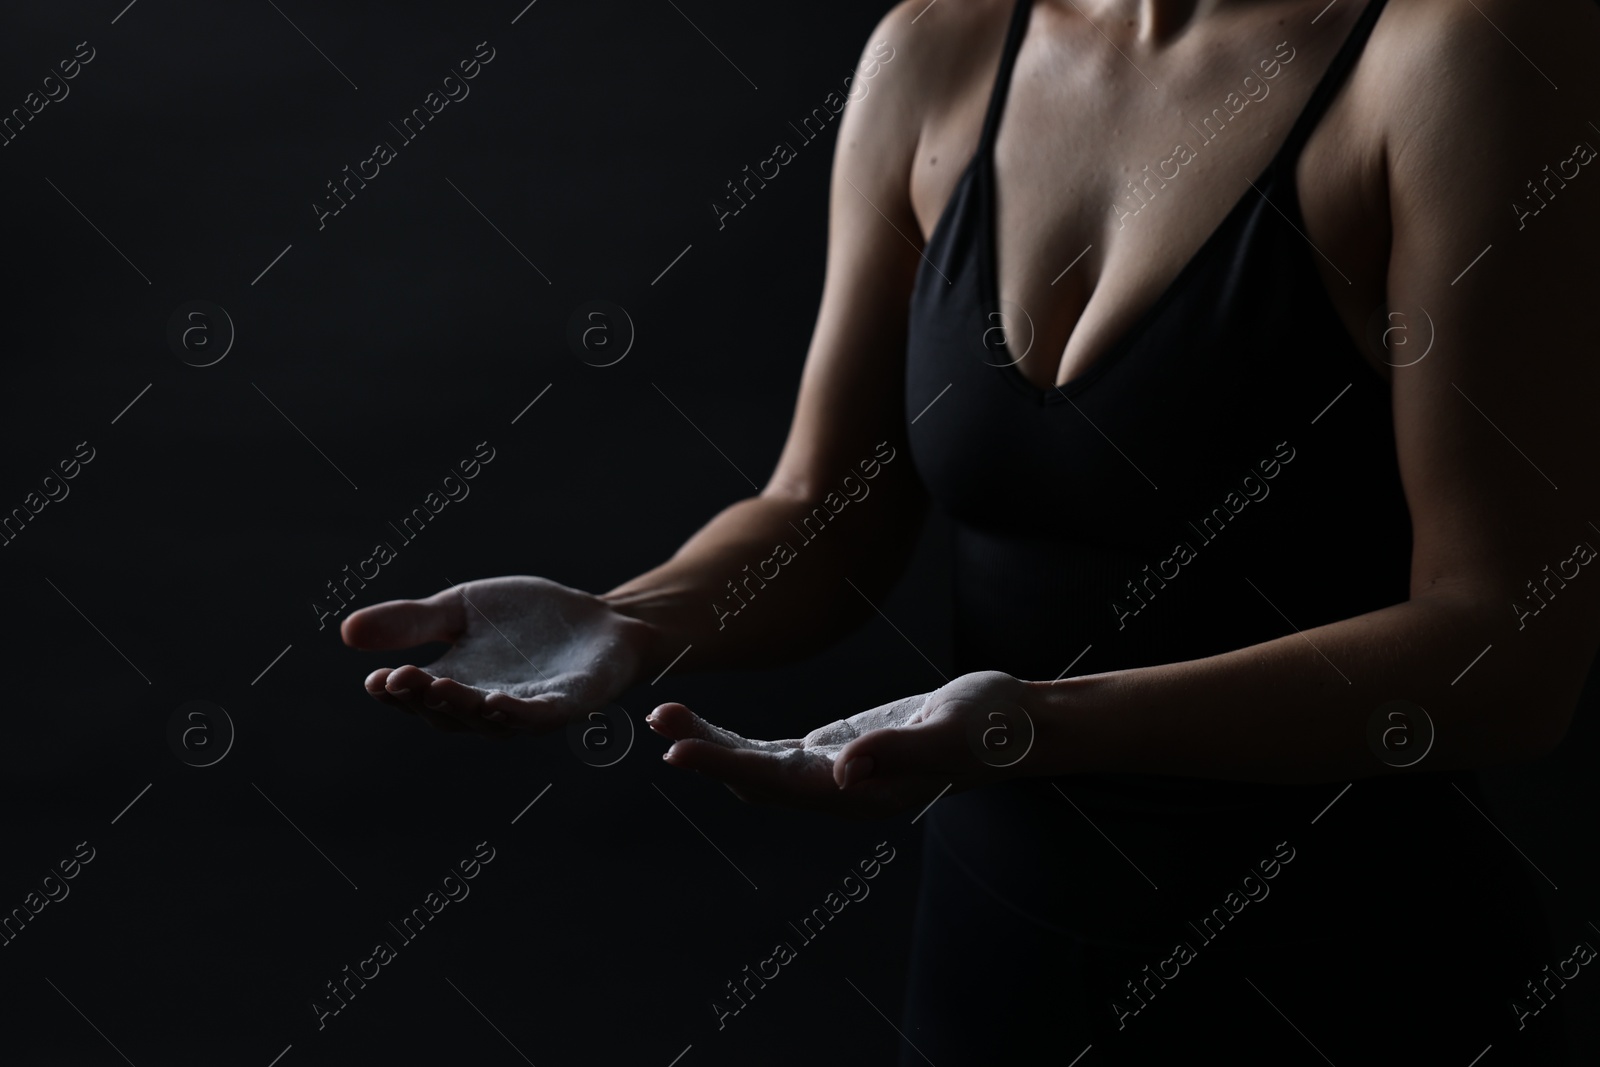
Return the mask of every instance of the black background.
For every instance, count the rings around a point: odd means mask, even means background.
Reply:
[[[10,110],[85,39],[98,55],[0,156],[8,333],[0,510],[9,511],[84,439],[96,457],[0,556],[9,639],[0,910],[9,911],[82,840],[97,857],[0,955],[4,1062],[98,1064],[132,1064],[269,1064],[356,1062],[611,1063],[694,1064],[892,1063],[904,980],[919,846],[911,816],[869,825],[742,806],[719,786],[657,764],[664,744],[643,728],[626,760],[603,770],[581,764],[560,735],[505,744],[437,732],[364,696],[364,674],[407,658],[347,650],[309,605],[485,439],[497,458],[364,592],[363,604],[498,574],[533,573],[598,593],[657,563],[713,513],[765,480],[785,432],[821,284],[831,129],[720,230],[710,200],[848,76],[885,5],[591,4],[518,2],[280,4],[112,3],[13,6],[0,21],[0,110]],[[751,735],[782,737],[939,683],[947,649],[945,528],[936,520],[884,613],[831,652],[790,669],[713,677],[670,675],[621,699],[635,720],[673,698]],[[1558,943],[1600,938],[1593,850],[1592,724],[1582,712],[1563,750],[1534,767],[1490,773],[1497,825],[1562,888],[1549,893]],[[885,839],[899,851],[881,877],[720,1032],[709,1002]],[[345,964],[353,966],[481,840],[497,849],[466,900],[451,905],[322,1031],[308,1003]],[[573,310],[593,298],[622,304],[638,330],[634,349],[615,367],[585,366],[565,340]],[[187,367],[165,342],[173,310],[196,298],[224,306],[238,329],[233,351],[214,367]],[[189,699],[226,707],[238,733],[228,757],[205,769],[182,764],[167,743],[168,718]],[[497,56],[411,145],[388,131],[484,39]],[[383,139],[399,156],[320,232],[310,204]],[[1563,995],[1576,1032],[1592,1051],[1600,980],[1585,974]],[[1391,885],[1397,913],[1427,905]],[[1486,823],[1483,848],[1512,847]]]

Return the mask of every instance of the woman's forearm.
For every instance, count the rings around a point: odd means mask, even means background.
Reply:
[[[1033,773],[1150,773],[1264,782],[1332,782],[1379,774],[1468,768],[1534,758],[1553,748],[1567,727],[1589,660],[1567,631],[1551,625],[1543,635],[1516,632],[1502,604],[1481,598],[1426,597],[1206,659],[1078,677],[1051,683],[1029,683],[1040,758]],[[1425,715],[1390,702],[1399,700],[1421,708]]]
[[[889,450],[890,462],[873,462],[871,479],[860,469],[814,501],[772,493],[741,500],[724,510],[691,537],[668,561],[602,595],[619,612],[650,624],[641,672],[646,682],[670,664],[677,670],[768,666],[801,658],[831,643],[874,610],[867,598],[876,601],[902,572],[920,526],[924,504],[907,457]]]

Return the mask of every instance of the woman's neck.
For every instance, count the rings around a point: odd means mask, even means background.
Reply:
[[[1108,21],[1119,23],[1127,28],[1141,44],[1159,46],[1169,42],[1193,25],[1211,16],[1223,7],[1232,6],[1248,0],[1102,0],[1092,5],[1079,6],[1074,0],[1067,1],[1089,16],[1096,24],[1103,25]]]

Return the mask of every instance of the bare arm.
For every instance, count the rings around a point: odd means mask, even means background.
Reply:
[[[925,511],[925,498],[905,446],[903,394],[906,316],[920,251],[920,232],[909,201],[908,181],[925,105],[943,73],[929,50],[903,47],[914,11],[903,5],[881,21],[848,89],[834,162],[825,286],[786,446],[764,490],[723,510],[664,563],[599,597],[529,575],[468,581],[420,600],[392,600],[352,612],[340,627],[345,643],[362,649],[394,651],[442,641],[452,648],[427,666],[378,667],[364,681],[372,698],[425,718],[437,727],[505,737],[560,728],[579,716],[596,714],[634,684],[656,677],[664,668],[756,666],[797,658],[838,638],[900,574]]]
[[[1600,425],[1600,372],[1591,314],[1600,283],[1600,133],[1585,108],[1600,92],[1591,57],[1600,29],[1594,6],[1565,0],[1536,11],[1507,0],[1481,0],[1476,7],[1433,2],[1392,8],[1409,46],[1383,112],[1392,234],[1387,283],[1390,307],[1429,309],[1438,337],[1427,360],[1395,371],[1392,398],[1400,472],[1414,527],[1410,592],[1401,604],[1204,659],[1045,682],[1024,682],[995,671],[964,675],[938,690],[831,724],[793,751],[717,736],[682,705],[662,705],[649,722],[675,742],[668,761],[722,778],[744,797],[868,814],[922,804],[952,784],[961,789],[1020,775],[1147,773],[1265,782],[1331,782],[1384,774],[1452,770],[1536,758],[1561,742],[1600,641]],[[1369,742],[1368,726],[1386,703],[1403,699],[1426,711],[1436,735],[1426,758],[1403,767],[1384,761]],[[1024,738],[1025,759],[985,750],[991,732]],[[1528,61],[1528,54],[1560,85],[1556,91]],[[1416,714],[1404,726],[1420,737],[1425,722]],[[1528,190],[1537,179],[1544,206]]]
[[[1433,750],[1416,770],[1454,769],[1536,757],[1551,750],[1564,734],[1600,639],[1600,567],[1589,564],[1600,541],[1600,481],[1595,469],[1600,372],[1591,323],[1594,294],[1600,290],[1600,162],[1578,163],[1600,140],[1581,103],[1596,97],[1597,80],[1586,54],[1600,37],[1593,5],[1565,4],[1537,13],[1503,1],[1484,5],[1490,18],[1557,79],[1558,92],[1474,9],[1432,4],[1410,11],[1423,47],[1397,85],[1387,132],[1392,240],[1388,284],[1390,307],[1426,307],[1438,325],[1437,346],[1424,362],[1395,371],[1392,399],[1400,467],[1414,528],[1410,599],[1390,608],[1204,660],[1067,680],[1043,696],[1064,736],[1060,769],[1149,771],[1277,781],[1336,780],[1391,771],[1369,748],[1366,726],[1381,704],[1399,698],[1425,708],[1437,732]],[[1548,165],[1572,178],[1539,217],[1519,217],[1513,203],[1537,204],[1526,187]]]
[[[650,634],[642,672],[647,679],[692,644],[678,667],[754,666],[794,659],[827,644],[872,610],[862,596],[877,598],[901,573],[925,509],[924,496],[905,446],[904,365],[906,315],[921,237],[909,202],[908,179],[918,134],[915,58],[904,47],[906,15],[897,9],[880,23],[861,59],[840,124],[833,168],[825,284],[789,435],[775,470],[759,495],[738,501],[713,518],[666,562],[603,595],[615,609],[649,624]]]

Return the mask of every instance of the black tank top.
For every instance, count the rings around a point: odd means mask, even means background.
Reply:
[[[1275,157],[1155,304],[1087,372],[1059,387],[1039,389],[1010,364],[997,325],[992,148],[1032,4],[1019,0],[1012,18],[978,146],[927,243],[910,306],[906,398],[912,459],[933,500],[955,520],[955,661],[959,670],[999,669],[1031,681],[1154,665],[1216,655],[1407,600],[1412,530],[1398,471],[1389,387],[1362,357],[1327,293],[1300,212],[1294,173],[1302,148],[1360,54],[1385,2],[1370,0]],[[1321,837],[1319,852],[1348,889],[1386,859],[1384,818],[1457,821],[1449,804],[1466,810],[1443,776],[1413,773],[1360,780],[1315,829],[1309,821],[1344,785],[1277,786],[1152,775],[1101,775],[1027,780],[946,797],[929,811],[929,833],[1004,904],[1047,926],[1127,946],[1151,938],[1149,886],[1171,907],[1202,903],[1282,841]],[[1315,660],[1327,686],[1345,687],[1354,665]],[[1417,860],[1430,844],[1390,837],[1393,848]],[[1287,730],[1303,709],[1283,706]]]

